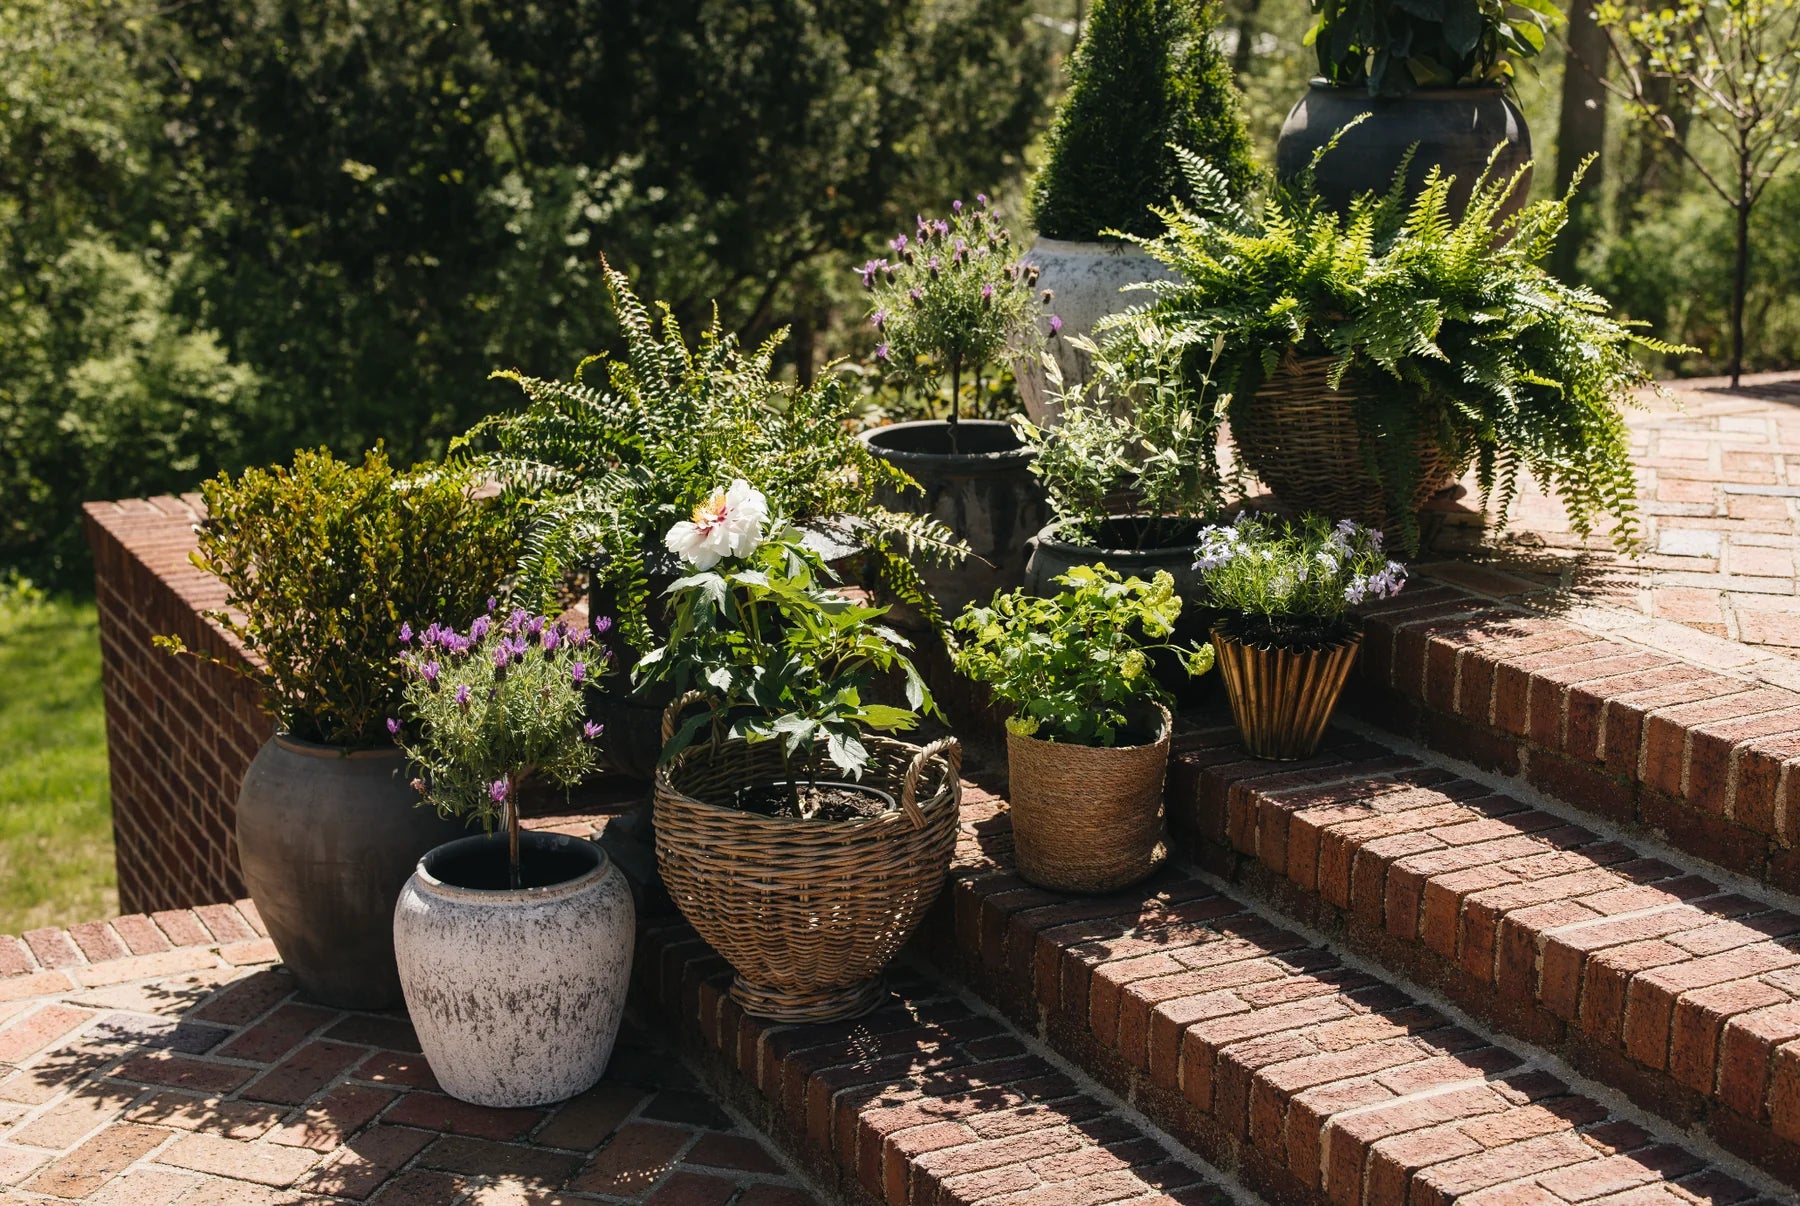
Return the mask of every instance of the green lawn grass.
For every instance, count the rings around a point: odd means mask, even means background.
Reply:
[[[95,604],[63,598],[35,599],[13,592],[0,581],[0,933],[16,934],[31,928],[101,919],[117,914],[117,902]]]

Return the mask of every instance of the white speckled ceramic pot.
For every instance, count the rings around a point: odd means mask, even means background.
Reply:
[[[471,837],[441,845],[425,856],[402,892],[394,914],[395,949],[406,1003],[424,1054],[443,1089],[458,1099],[489,1107],[526,1107],[564,1100],[590,1088],[605,1072],[622,1017],[635,939],[635,910],[629,886],[601,849],[591,842],[556,834],[521,834],[525,887],[507,888],[504,836]]]
[[[1047,350],[1056,360],[1067,385],[1085,383],[1090,375],[1089,356],[1069,344],[1070,336],[1090,336],[1100,319],[1150,301],[1145,292],[1120,292],[1125,285],[1146,280],[1170,279],[1170,271],[1135,245],[1119,242],[1079,242],[1039,238],[1022,260],[1039,268],[1038,288],[1052,291],[1053,299],[1038,322]],[[1059,412],[1040,360],[1033,356],[1014,365],[1026,414],[1039,426],[1053,424]],[[1048,325],[1049,314],[1061,319],[1061,331],[1052,338]]]

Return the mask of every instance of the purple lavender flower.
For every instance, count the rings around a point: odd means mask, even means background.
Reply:
[[[399,636],[400,642],[404,645],[410,645],[413,638],[413,631],[409,622],[403,622],[399,632]]]
[[[577,648],[582,648],[588,643],[589,635],[587,631],[580,629],[574,629],[568,635],[568,639],[571,645]],[[610,620],[603,617],[603,623],[596,623],[595,630],[604,633],[611,625]]]
[[[593,721],[587,721],[583,727],[583,734],[586,739],[591,740],[595,740],[599,738],[603,732],[603,726]]]
[[[510,646],[506,641],[502,641],[494,649],[492,653],[492,662],[496,669],[503,669],[509,665],[511,660],[511,653]]]
[[[496,596],[489,596],[486,602],[486,608],[489,613],[495,612],[498,602]]]
[[[494,803],[499,804],[505,803],[510,793],[507,780],[501,779],[492,782],[489,788],[489,794]]]
[[[1051,315],[1049,319],[1049,328],[1053,336],[1058,334],[1062,328],[1063,323],[1060,317],[1056,315]]]
[[[954,212],[960,213],[963,207],[963,202],[959,199],[957,199],[952,201],[951,205]]]
[[[908,239],[903,233],[890,240],[889,245],[890,249],[900,252],[904,251],[908,245]]]
[[[535,636],[540,634],[545,628],[547,617],[539,616],[533,616],[526,626],[526,629],[529,634]]]
[[[390,735],[397,738],[401,731],[401,723],[398,719],[389,717],[386,722],[386,726]]]
[[[984,207],[988,205],[989,201],[988,195],[984,193],[976,193],[976,199],[979,204]]]
[[[553,627],[545,627],[541,633],[540,640],[542,647],[546,653],[553,652],[558,646],[562,639],[557,628]]]
[[[885,343],[881,343],[875,348],[874,353],[875,359],[882,362],[887,362],[889,359],[889,346]]]
[[[888,317],[888,312],[884,309],[877,309],[871,316],[871,324],[878,330],[883,328]]]
[[[984,302],[991,302],[994,292],[994,286],[992,282],[982,284],[981,297]]]
[[[478,642],[485,638],[492,624],[486,615],[477,618],[471,626],[468,636],[472,642]]]
[[[586,674],[586,663],[579,661],[575,661],[571,667],[571,673],[572,681],[576,683],[580,683],[584,681]]]
[[[908,296],[909,300],[915,303],[922,301],[924,296],[922,288],[914,287],[908,290]]]
[[[505,630],[509,632],[517,632],[525,625],[529,617],[529,613],[524,609],[515,607],[510,614],[505,625]]]
[[[455,690],[454,695],[455,703],[460,707],[466,710],[469,704],[470,698],[470,687],[466,684],[459,684]]]
[[[422,677],[434,690],[438,685],[441,668],[437,661],[431,661],[424,664],[421,670]]]
[[[597,634],[604,634],[610,631],[613,626],[613,619],[609,616],[601,616],[592,622],[593,631]]]

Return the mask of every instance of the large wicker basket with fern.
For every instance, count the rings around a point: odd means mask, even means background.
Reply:
[[[1276,372],[1264,379],[1247,403],[1234,406],[1231,416],[1232,437],[1245,464],[1285,503],[1295,508],[1380,528],[1391,541],[1404,541],[1418,512],[1432,495],[1453,484],[1463,468],[1462,457],[1424,433],[1417,440],[1418,472],[1411,484],[1376,480],[1355,413],[1380,385],[1349,375],[1334,389],[1329,380],[1336,356],[1300,357],[1291,351]],[[1407,388],[1397,382],[1385,388]]]
[[[860,784],[889,792],[901,806],[876,816],[837,821],[755,815],[730,806],[737,787],[780,779],[784,772],[777,742],[749,744],[739,739],[685,750],[655,774],[654,815],[658,864],[667,891],[691,926],[737,971],[730,993],[748,1014],[788,1022],[815,1022],[854,1017],[872,1008],[882,999],[880,976],[940,892],[956,840],[960,795],[960,745],[950,737],[923,747],[868,734],[863,739],[872,756]],[[665,713],[665,740],[675,717],[691,697],[682,698]]]

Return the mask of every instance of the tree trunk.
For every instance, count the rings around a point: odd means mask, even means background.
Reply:
[[[1744,347],[1744,315],[1748,283],[1750,201],[1745,197],[1735,207],[1736,258],[1731,306],[1731,345],[1730,382],[1733,389],[1739,385],[1742,372]]]
[[[1237,26],[1237,43],[1233,51],[1232,70],[1234,78],[1243,78],[1250,66],[1252,54],[1251,49],[1256,30],[1256,21],[1261,5],[1261,0],[1243,0],[1243,6]]]
[[[1556,176],[1558,191],[1565,191],[1582,161],[1605,150],[1607,93],[1603,83],[1611,58],[1604,30],[1593,18],[1593,0],[1569,0],[1567,44],[1561,90],[1561,107],[1557,136]],[[1575,275],[1580,255],[1598,227],[1602,159],[1596,159],[1586,176],[1583,190],[1570,200],[1569,219],[1551,256],[1551,270],[1566,281]]]

